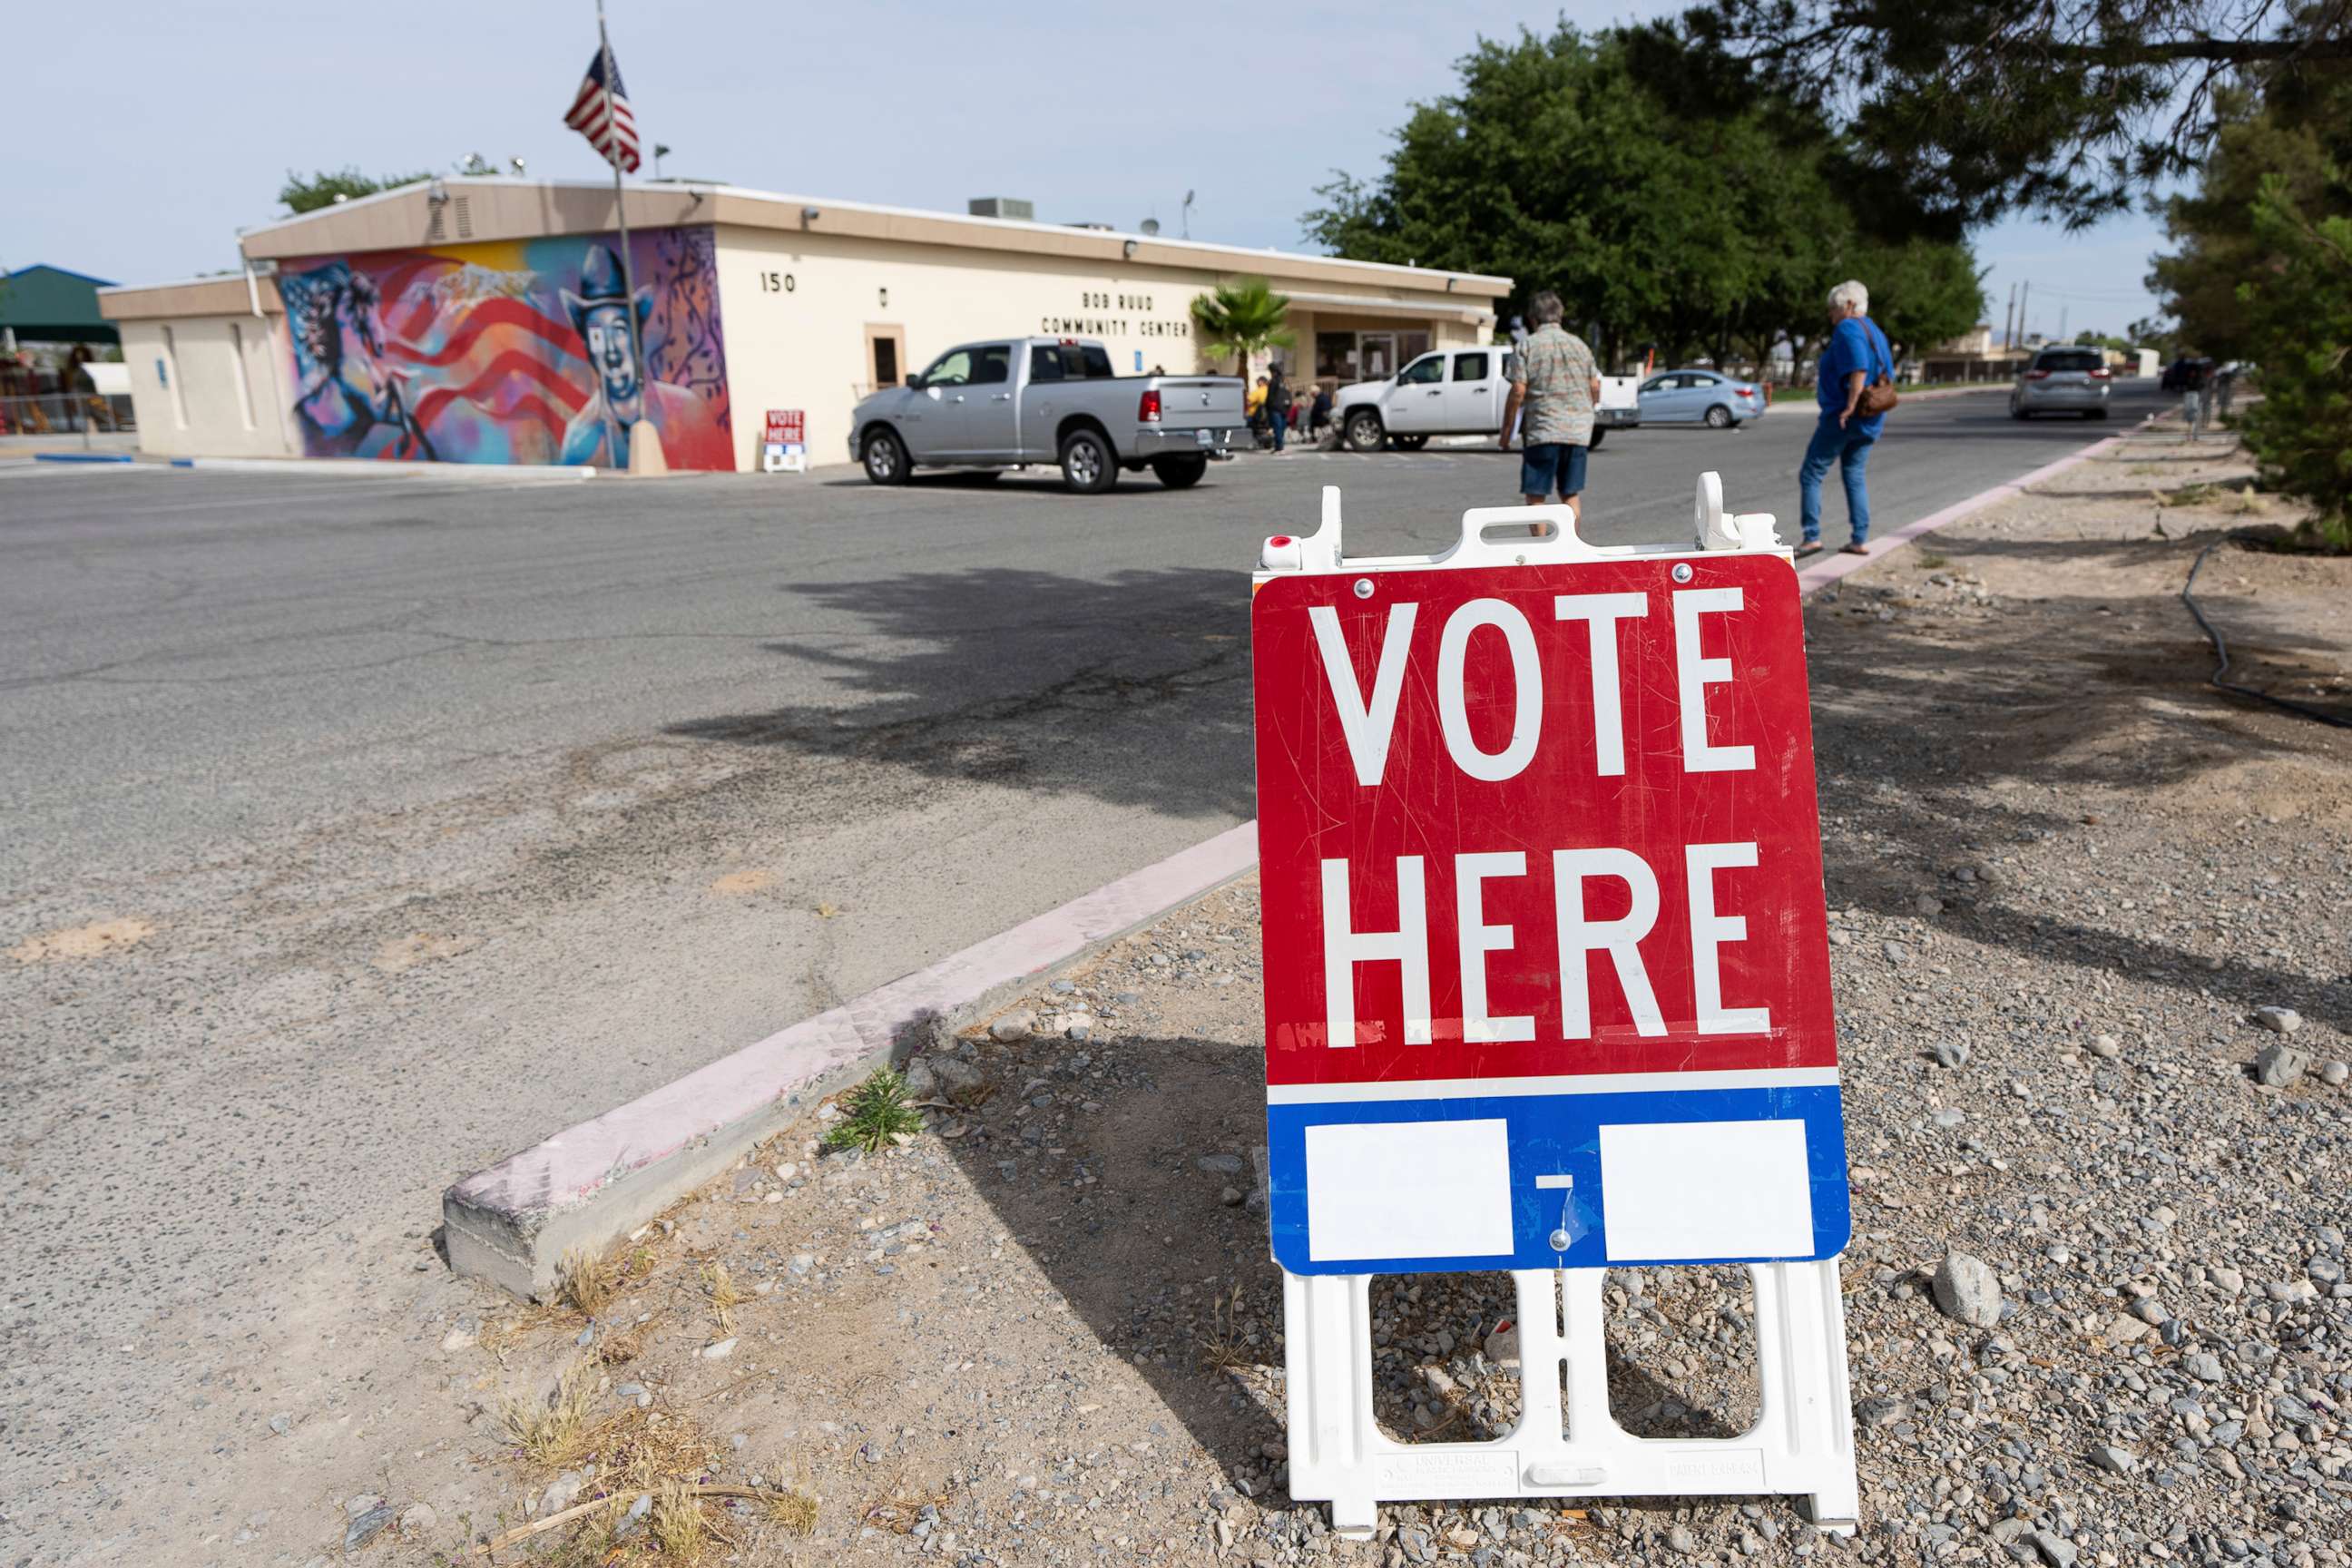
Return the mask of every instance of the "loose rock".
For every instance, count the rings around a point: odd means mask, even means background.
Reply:
[[[2253,1021],[2262,1027],[2282,1035],[2293,1034],[2302,1028],[2304,1020],[2294,1009],[2274,1005],[2263,1005],[2254,1009]]]
[[[2299,1080],[2311,1065],[2311,1059],[2307,1052],[2281,1041],[2266,1047],[2256,1056],[2254,1067],[2257,1081],[2267,1087],[2287,1089]]]
[[[2000,1286],[1992,1269],[1981,1260],[1967,1254],[1956,1252],[1948,1255],[1938,1267],[1933,1279],[1933,1292],[1937,1304],[1947,1315],[1975,1327],[1990,1328],[1999,1323],[2002,1304]]]

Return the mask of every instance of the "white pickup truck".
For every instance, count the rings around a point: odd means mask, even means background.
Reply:
[[[1346,445],[1357,452],[1374,452],[1391,445],[1404,450],[1418,450],[1434,435],[1499,435],[1509,392],[1514,353],[1504,346],[1434,350],[1410,362],[1393,378],[1341,386],[1335,398],[1335,418]],[[1637,376],[1604,376],[1591,443],[1597,448],[1608,429],[1636,427],[1640,422]]]

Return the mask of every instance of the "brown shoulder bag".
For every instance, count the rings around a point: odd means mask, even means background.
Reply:
[[[1857,397],[1855,411],[1859,416],[1866,418],[1881,416],[1895,408],[1899,404],[1899,395],[1891,381],[1891,365],[1878,373],[1875,379],[1867,383]],[[1879,337],[1874,328],[1864,320],[1865,336],[1875,356]]]

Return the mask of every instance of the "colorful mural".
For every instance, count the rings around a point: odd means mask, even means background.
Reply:
[[[572,237],[310,258],[283,265],[278,284],[288,312],[296,427],[305,454],[460,462],[626,466],[631,425],[649,418],[671,468],[732,468],[733,456],[712,230],[705,226],[632,234],[636,297],[628,300],[614,236]],[[644,383],[629,353],[628,318],[633,310],[643,337]]]

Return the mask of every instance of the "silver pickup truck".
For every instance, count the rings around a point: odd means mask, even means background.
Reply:
[[[1204,476],[1212,454],[1250,450],[1255,443],[1244,416],[1243,382],[1225,376],[1116,375],[1104,345],[1086,339],[1031,337],[962,345],[950,350],[902,386],[881,389],[857,405],[853,414],[850,452],[874,484],[903,484],[914,468],[935,466],[994,470],[1036,464],[1056,464],[1070,489],[1094,494],[1112,488],[1120,470],[1150,468],[1170,489],[1188,488]]]

